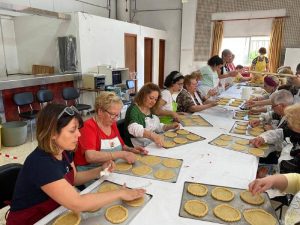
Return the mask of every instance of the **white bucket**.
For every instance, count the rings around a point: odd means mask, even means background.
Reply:
[[[247,87],[243,87],[242,89],[241,98],[245,100],[249,100],[251,93],[251,88]]]

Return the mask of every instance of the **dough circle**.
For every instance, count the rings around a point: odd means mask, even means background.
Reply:
[[[116,205],[112,206],[107,209],[106,208],[105,216],[108,221],[114,224],[118,224],[124,222],[128,217],[128,212],[127,208],[126,208],[121,205]]]
[[[148,166],[144,165],[140,165],[142,166],[138,166],[131,169],[133,170],[131,170],[133,174],[140,176],[144,176],[150,174],[152,172],[152,168]]]
[[[161,180],[169,180],[175,177],[176,174],[172,171],[174,170],[166,169],[159,169],[161,170],[157,170],[154,174],[154,177]]]
[[[184,205],[184,210],[191,215],[198,217],[202,217],[206,215],[208,212],[208,207],[206,203],[202,201],[196,200],[188,200]]]
[[[176,168],[180,167],[182,163],[181,160],[168,158],[166,160],[165,158],[162,162],[162,163],[165,167],[172,168]]]
[[[187,192],[193,195],[201,197],[207,195],[208,191],[207,187],[201,184],[189,184],[187,188]]]
[[[264,203],[265,199],[261,194],[258,194],[254,195],[250,192],[246,190],[247,191],[244,191],[240,193],[240,197],[244,202],[254,205],[260,205]]]
[[[69,212],[67,213],[66,213],[57,218],[52,225],[77,225],[81,222],[81,218],[80,215],[73,212]]]
[[[214,199],[227,202],[231,201],[234,197],[234,193],[228,189],[223,187],[217,187],[212,190],[211,194]]]
[[[213,209],[213,211],[214,215],[220,219],[226,222],[235,222],[240,220],[241,218],[241,214],[239,210],[233,207],[228,204],[221,204],[217,206]]]
[[[254,225],[275,225],[276,223],[276,219],[270,214],[264,210],[262,209],[256,208],[258,209],[248,209],[243,212],[243,215],[245,219],[249,224]]]

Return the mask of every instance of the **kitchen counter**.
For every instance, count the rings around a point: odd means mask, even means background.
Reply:
[[[32,86],[43,85],[53,83],[57,83],[71,81],[81,80],[81,73],[76,73],[70,74],[72,73],[68,74],[61,74],[41,75],[26,75],[24,74],[12,75],[5,77],[0,77],[0,90],[15,89],[13,88],[26,87]]]

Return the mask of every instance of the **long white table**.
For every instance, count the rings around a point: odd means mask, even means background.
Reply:
[[[152,194],[153,198],[130,223],[132,225],[145,225],[162,224],[167,225],[182,224],[217,224],[213,223],[179,217],[179,211],[183,187],[185,181],[190,181],[216,185],[227,186],[237,188],[247,188],[250,181],[255,180],[258,163],[258,159],[251,155],[224,149],[207,143],[222,133],[228,133],[234,122],[232,118],[233,112],[229,108],[217,107],[196,114],[199,114],[209,121],[214,127],[187,127],[186,129],[206,138],[205,140],[169,149],[159,148],[152,144],[147,147],[150,154],[168,157],[183,159],[183,164],[176,183],[171,183],[114,173],[109,176],[107,180],[121,184],[126,182],[127,186],[133,188],[138,187],[147,186],[147,193]],[[54,211],[37,223],[39,225],[46,224],[65,210],[62,206]],[[82,193],[88,193],[103,181],[99,180],[83,191]],[[235,92],[236,97],[239,90],[234,87],[229,89],[228,93]],[[240,135],[246,138],[250,137]]]

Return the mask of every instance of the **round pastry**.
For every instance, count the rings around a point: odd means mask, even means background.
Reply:
[[[254,225],[275,225],[277,222],[275,218],[270,214],[264,210],[259,208],[253,209],[246,209],[243,213],[243,215],[245,219],[249,224]]]
[[[177,175],[172,171],[174,170],[166,169],[161,169],[157,170],[154,174],[154,177],[158,179],[165,180],[169,180],[175,177]]]
[[[151,166],[157,165],[157,164],[161,163],[161,158],[159,156],[147,155],[143,157],[142,157],[140,161],[145,164]]]
[[[128,212],[127,208],[126,208],[121,205],[115,205],[113,206],[112,206],[107,209],[106,210],[105,214],[105,218],[110,222],[114,224],[118,224],[124,222],[128,217]]]
[[[177,133],[170,131],[168,131],[164,133],[164,136],[169,137],[171,137],[172,138],[177,136]]]
[[[192,183],[194,184],[189,184],[187,188],[187,192],[193,195],[201,197],[207,195],[208,191],[207,187],[201,184],[196,184]]]
[[[211,194],[214,199],[227,202],[231,201],[234,197],[234,193],[228,189],[223,187],[216,187],[212,190]]]
[[[133,174],[140,176],[144,176],[150,174],[152,172],[152,168],[148,166],[144,165],[140,165],[142,166],[138,166],[131,169],[133,170],[131,170]]]
[[[195,121],[196,123],[196,125],[201,126],[209,126],[209,125],[206,121],[202,120],[204,121]]]
[[[243,145],[238,144],[235,144],[231,145],[231,148],[234,150],[239,151],[243,151],[247,149],[247,147]]]
[[[239,210],[233,207],[228,204],[221,204],[217,206],[213,209],[213,211],[214,215],[220,219],[226,222],[235,222],[240,220],[241,218],[241,214]]]
[[[216,103],[218,103],[218,105],[227,105],[228,103],[228,101],[220,101]]]
[[[239,139],[235,141],[236,144],[243,145],[249,145],[249,140],[243,139]]]
[[[206,215],[208,212],[208,207],[206,203],[202,201],[196,200],[188,200],[184,205],[184,210],[191,215],[198,217],[202,217]]]
[[[240,193],[240,197],[244,202],[254,205],[259,205],[263,204],[265,200],[263,196],[260,194],[253,195],[252,193],[246,190],[247,191],[244,191]]]
[[[139,198],[138,198],[134,200],[129,201],[123,200],[124,203],[130,206],[135,207],[139,207],[143,205],[145,201],[144,196]]]
[[[260,157],[264,156],[264,150],[257,148],[250,148],[249,151],[250,154]]]
[[[54,221],[53,225],[76,225],[80,224],[81,220],[81,218],[79,214],[72,212],[68,212],[60,216]]]
[[[187,139],[185,138],[174,138],[173,141],[178,144],[183,144],[187,143]]]
[[[164,141],[163,143],[163,147],[167,148],[171,148],[176,146],[176,143],[172,141]]]
[[[135,152],[136,159],[134,160],[139,161],[140,160],[142,156],[140,154],[136,154]]]
[[[188,134],[186,137],[187,139],[193,141],[197,141],[201,139],[201,137],[197,135],[193,134]]]
[[[226,135],[222,135],[219,137],[221,140],[228,141],[232,141],[233,137],[232,139],[232,136]]]
[[[243,122],[239,121],[240,122],[236,122],[237,125],[244,126],[248,126],[248,123]]]
[[[180,167],[182,163],[181,160],[175,159],[167,158],[163,160],[162,163],[165,167],[172,168],[176,168]]]
[[[191,118],[194,119],[200,119],[202,118],[198,115],[192,115]]]
[[[189,131],[182,129],[180,129],[175,132],[178,134],[185,135],[189,134]]]
[[[225,147],[223,146],[227,146],[231,143],[229,141],[219,140],[218,139],[212,142],[212,143],[218,146]]]
[[[100,184],[100,186],[97,192],[101,192],[100,193],[112,191],[119,189],[119,186],[116,185],[111,183],[103,183],[105,184]]]
[[[114,168],[118,171],[126,171],[131,169],[132,168],[132,164],[130,164],[126,162],[119,162],[117,163],[116,164],[116,168]]]
[[[257,136],[261,134],[263,132],[252,130],[252,129],[248,131],[249,134],[256,137]]]
[[[234,119],[239,120],[243,120],[245,118],[240,116],[235,116]]]
[[[235,130],[233,132],[237,134],[246,134],[246,130],[233,129]]]

